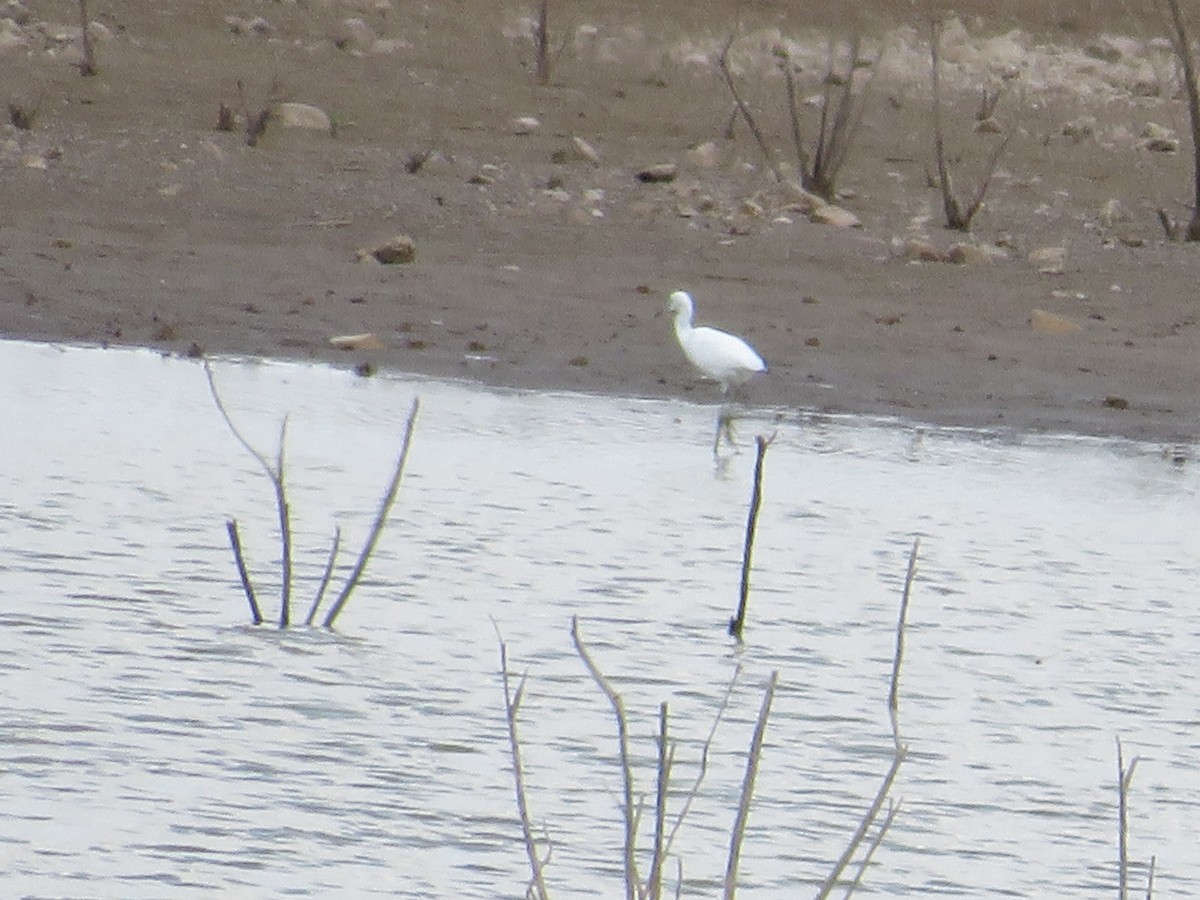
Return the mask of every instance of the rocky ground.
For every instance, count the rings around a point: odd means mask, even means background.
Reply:
[[[779,4],[586,2],[549,4],[552,77],[546,86],[536,79],[531,2],[354,0],[197,0],[187,3],[91,0],[97,75],[82,78],[77,3],[0,0],[0,99],[9,109],[0,139],[0,332],[8,337],[157,346],[168,352],[272,355],[468,378],[496,384],[716,400],[683,360],[662,310],[669,292],[682,286],[695,295],[699,318],[746,335],[772,367],[751,389],[753,402],[788,409],[894,414],[932,423],[1130,436],[1166,443],[1191,441],[1200,423],[1195,286],[1200,279],[1200,246],[1165,241],[1157,209],[1186,219],[1193,186],[1187,117],[1164,23],[1118,3],[960,3],[943,29],[944,130],[957,193],[967,200],[1000,142],[1009,139],[971,234],[947,231],[932,170],[928,4],[856,4]],[[861,122],[834,201],[854,219],[825,225],[794,186],[795,163],[780,55],[792,60],[806,142],[815,131],[830,38],[840,48],[849,26],[862,34]],[[744,122],[727,131],[734,103],[714,61],[736,27],[729,66],[785,181],[778,183]],[[363,252],[403,234],[412,247],[388,265]],[[251,146],[246,129],[264,110],[273,113]],[[345,349],[331,338],[374,335]]]

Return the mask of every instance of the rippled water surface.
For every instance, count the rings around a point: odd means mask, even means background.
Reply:
[[[271,486],[219,420],[199,364],[149,354],[0,343],[0,537],[0,870],[8,897],[312,896],[521,897],[528,873],[516,817],[496,630],[507,640],[511,670],[529,675],[520,724],[533,819],[554,845],[546,879],[561,897],[621,895],[620,791],[613,714],[571,645],[571,616],[629,708],[638,789],[651,803],[659,703],[668,702],[680,790],[695,777],[701,747],[737,664],[742,668],[714,741],[706,781],[675,843],[687,896],[718,896],[752,728],[770,672],[780,673],[741,864],[743,897],[810,896],[837,857],[891,760],[886,698],[904,568],[914,536],[922,540],[901,689],[901,722],[911,752],[894,789],[903,807],[864,879],[864,894],[1094,897],[1116,890],[1116,737],[1140,760],[1129,797],[1135,885],[1157,855],[1156,897],[1200,896],[1197,812],[1200,805],[1200,571],[1196,470],[1145,445],[1061,439],[1004,439],[849,422],[743,420],[744,452],[715,472],[710,450],[713,408],[677,402],[528,394],[286,365],[216,364],[216,377],[232,414],[253,442],[271,454],[285,413],[300,617],[319,579],[335,524],[343,529],[343,576],[359,547],[398,452],[404,419],[414,395],[423,403],[401,496],[364,581],[333,632],[252,626],[226,541],[225,517],[236,516],[268,619],[278,616],[278,548]],[[779,428],[767,457],[746,643],[739,651],[724,631],[737,599],[742,540],[754,464],[750,437]]]

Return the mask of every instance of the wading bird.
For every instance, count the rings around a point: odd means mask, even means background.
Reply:
[[[767,365],[759,354],[743,339],[725,331],[706,326],[693,326],[694,304],[692,298],[686,291],[678,290],[670,295],[669,310],[673,315],[676,336],[685,356],[701,373],[720,383],[723,394],[740,386],[756,373],[767,371]]]

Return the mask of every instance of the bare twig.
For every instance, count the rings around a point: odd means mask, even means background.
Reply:
[[[320,584],[305,620],[305,625],[310,626],[314,621],[320,605],[324,597],[330,582],[340,547],[340,539],[341,531],[340,527],[335,527],[335,531],[327,561]]]
[[[856,870],[855,875],[847,889],[844,898],[849,898],[859,886],[867,868],[876,851],[890,828],[900,808],[900,803],[889,803],[889,809],[871,841]]]
[[[90,26],[91,22],[87,0],[78,0],[81,24],[82,59],[79,67],[81,75],[86,77],[98,74],[98,69],[96,64]]]
[[[281,606],[279,628],[288,627],[292,574],[292,545],[289,510],[284,479],[284,450],[287,420],[285,416],[281,426],[277,456],[274,464],[263,454],[254,448],[241,433],[233,422],[218,392],[210,364],[206,359],[203,365],[210,390],[219,413],[235,438],[259,464],[272,484],[276,498],[280,529],[281,551]]]
[[[761,503],[763,466],[766,450],[775,437],[765,438],[761,436],[756,436],[757,451],[751,502],[746,526],[740,587],[739,604],[736,615],[729,620],[728,632],[741,642],[748,601],[752,554],[758,516]]]
[[[897,749],[893,757],[893,761],[879,788],[875,797],[843,853],[826,879],[817,895],[818,900],[828,897],[835,886],[839,877],[852,858],[879,812],[885,799],[906,756],[907,749],[902,747]]]
[[[724,883],[723,897],[727,900],[732,900],[736,893],[738,865],[746,827],[770,709],[778,679],[778,671],[774,670],[772,674],[765,692],[749,751],[741,796],[731,835],[730,847]]]
[[[380,502],[376,517],[357,561],[341,592],[330,609],[323,623],[323,627],[331,628],[357,585],[369,561],[396,497],[411,444],[414,428],[420,405],[419,398],[414,398],[406,424],[400,453],[391,480],[385,493]]]
[[[914,540],[908,563],[903,589],[896,634],[896,641],[888,702],[888,706],[895,746],[899,748],[901,741],[899,723],[899,709],[898,690],[900,673],[903,659],[907,614],[913,581],[915,577],[920,544],[920,538]]]
[[[847,61],[844,73],[836,71],[837,55],[834,44],[830,42],[827,65],[822,84],[822,100],[817,133],[810,152],[804,140],[800,123],[800,107],[791,58],[785,47],[779,47],[774,52],[784,76],[786,96],[791,126],[791,133],[803,188],[831,201],[837,195],[837,179],[848,158],[865,108],[868,91],[873,83],[880,56],[863,65],[872,69],[861,94],[855,95],[855,83],[860,64],[861,38],[856,34],[847,41]]]
[[[262,624],[263,618],[247,568],[240,540],[236,519],[229,518],[226,522],[227,531],[230,539],[232,550],[242,585],[250,606],[253,624],[258,625]]]
[[[540,0],[537,9],[537,17],[532,27],[532,36],[534,44],[537,83],[541,85],[549,85],[551,78],[551,65],[549,49],[548,0]]]
[[[669,853],[674,843],[675,837],[688,814],[703,782],[707,771],[709,752],[718,727],[726,710],[741,670],[739,665],[735,669],[712,723],[710,730],[701,751],[700,763],[696,777],[683,802],[664,847],[664,855]]]
[[[1132,758],[1127,767],[1124,761],[1122,744],[1118,736],[1116,741],[1117,749],[1118,775],[1118,873],[1119,900],[1128,900],[1128,796],[1134,773],[1140,758],[1136,756]]]
[[[823,883],[818,895],[818,900],[828,897],[877,817],[884,801],[888,796],[895,778],[907,754],[907,748],[901,741],[899,725],[899,711],[898,688],[903,659],[907,621],[907,613],[919,549],[919,539],[915,539],[909,560],[898,619],[888,705],[893,735],[894,750],[892,763],[880,786],[874,799],[840,857]],[[894,806],[880,830],[885,833],[894,815]],[[873,846],[868,852],[868,857],[875,852]],[[876,837],[876,843],[882,839],[883,833]]]
[[[1157,209],[1157,215],[1161,225],[1168,240],[1172,241],[1176,241],[1180,240],[1182,231],[1181,224],[1165,209],[1161,207]]]
[[[944,135],[941,118],[940,43],[942,23],[939,19],[931,22],[931,38],[930,43],[932,110],[935,157],[947,228],[965,232],[970,230],[974,218],[982,207],[1000,159],[1010,141],[1012,132],[1007,132],[992,154],[980,184],[974,196],[964,209],[954,194],[953,183],[946,159]]]
[[[587,649],[580,635],[578,617],[573,615],[571,633],[575,648],[595,682],[608,700],[613,709],[618,731],[619,760],[623,781],[622,809],[625,830],[624,853],[624,869],[627,900],[634,900],[638,896],[640,883],[636,859],[636,823],[634,807],[632,770],[629,755],[629,741],[628,726],[623,700],[600,670]]]
[[[515,692],[510,689],[506,644],[500,634],[498,626],[493,622],[499,640],[502,678],[505,697],[506,713],[518,811],[521,821],[523,836],[531,871],[530,894],[536,900],[547,900],[548,895],[542,872],[548,859],[539,857],[529,814],[518,733],[517,721],[526,683],[526,675],[522,675]]]
[[[737,34],[737,28],[730,35],[718,57],[717,63],[720,72],[734,100],[736,107],[752,133],[763,157],[776,182],[784,182],[784,176],[763,134],[748,107],[738,91],[728,63],[728,54]]]
[[[660,706],[658,748],[659,752],[655,804],[654,830],[651,867],[647,885],[647,895],[655,900],[661,896],[662,870],[665,859],[665,832],[668,788],[675,755],[675,744],[668,742],[668,705],[664,701]]]
[[[1183,70],[1185,92],[1187,97],[1193,146],[1194,199],[1192,217],[1183,236],[1187,241],[1200,241],[1200,88],[1197,83],[1197,75],[1193,58],[1190,38],[1177,0],[1165,0],[1170,17],[1172,45]],[[1168,230],[1168,237],[1174,240],[1173,236]]]
[[[243,82],[239,80],[237,84],[239,99],[241,105],[245,129],[245,141],[248,146],[255,147],[264,134],[272,116],[271,109],[269,103],[262,108],[256,113],[252,114],[247,101]]]

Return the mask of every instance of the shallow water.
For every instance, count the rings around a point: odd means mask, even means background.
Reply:
[[[610,897],[621,893],[619,785],[613,715],[571,646],[570,617],[626,699],[640,793],[651,799],[658,703],[668,701],[682,793],[737,663],[742,668],[714,742],[706,781],[676,843],[688,896],[718,896],[749,737],[770,672],[780,673],[741,864],[743,896],[789,898],[811,894],[847,840],[891,759],[886,699],[901,582],[913,537],[922,540],[901,688],[901,727],[911,750],[894,792],[904,803],[860,890],[890,896],[1090,896],[1116,889],[1116,737],[1139,761],[1130,797],[1135,886],[1156,854],[1156,897],[1200,895],[1196,821],[1200,790],[1200,717],[1193,687],[1200,664],[1196,471],[1145,445],[1047,438],[1014,439],[793,416],[740,423],[741,439],[779,429],[767,457],[746,643],[739,651],[724,630],[735,603],[754,455],[749,448],[716,473],[709,449],[714,410],[681,402],[529,394],[279,364],[217,363],[216,377],[232,414],[256,445],[271,453],[286,412],[300,618],[319,578],[335,523],[343,528],[343,574],[357,552],[398,451],[403,421],[414,395],[423,403],[400,499],[371,566],[334,632],[251,626],[226,541],[224,517],[237,516],[268,620],[279,613],[275,513],[270,485],[218,418],[198,363],[136,353],[0,343],[5,464],[0,472],[0,809],[0,868],[8,896],[171,897],[220,892],[261,896],[521,896],[528,873],[515,811],[496,629],[507,641],[511,670],[529,677],[520,724],[532,815],[555,845],[546,879],[556,895]]]

